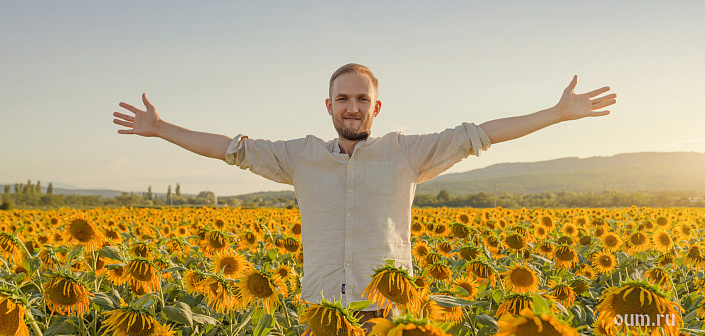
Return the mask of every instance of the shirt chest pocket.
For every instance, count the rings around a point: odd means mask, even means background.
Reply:
[[[396,161],[365,161],[365,183],[370,194],[381,196],[388,196],[394,194],[396,191]]]

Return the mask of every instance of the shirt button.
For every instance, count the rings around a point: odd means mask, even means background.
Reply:
[[[352,164],[348,164],[348,168],[352,168]]]
[[[349,243],[352,241],[349,239],[345,240]]]
[[[348,193],[352,193],[353,190],[352,189],[348,189]]]
[[[350,265],[350,263],[346,263],[345,265],[349,267]]]
[[[352,214],[351,213],[347,213],[347,215],[349,218]]]

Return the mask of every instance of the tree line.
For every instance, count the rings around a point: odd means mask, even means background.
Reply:
[[[26,184],[4,185],[4,191],[0,196],[0,209],[10,209],[14,207],[27,208],[48,208],[71,207],[80,208],[113,207],[212,206],[224,206],[250,208],[267,207],[296,207],[296,201],[292,193],[288,194],[284,192],[260,193],[249,195],[218,197],[211,191],[203,191],[196,195],[182,195],[178,182],[173,192],[170,184],[165,195],[152,192],[152,186],[148,187],[146,192],[137,193],[131,192],[112,197],[105,197],[97,195],[76,195],[54,194],[54,188],[50,182],[43,192],[40,181],[33,183],[29,180]],[[452,195],[446,190],[442,190],[437,194],[416,194],[413,204],[416,207],[459,207],[490,208],[498,206],[505,208],[588,208],[641,206],[652,207],[705,207],[705,193],[690,191],[664,191],[656,193],[636,192],[624,192],[617,190],[607,190],[601,193],[551,192],[527,194],[513,194],[505,192],[500,194],[482,192],[463,195]]]

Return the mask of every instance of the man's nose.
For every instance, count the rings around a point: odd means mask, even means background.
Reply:
[[[348,105],[347,112],[359,112],[359,109],[357,103],[356,104],[355,100],[352,100],[350,104]]]

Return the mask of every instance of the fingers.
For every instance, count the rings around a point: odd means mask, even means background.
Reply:
[[[604,110],[606,111],[593,111],[593,113],[589,116],[596,117],[603,116],[611,114],[609,110]]]
[[[115,119],[112,121],[116,124],[127,127],[132,128],[134,123],[125,121],[119,119]]]
[[[616,99],[612,99],[597,103],[592,105],[592,110],[603,108],[607,106],[608,106],[612,105],[616,103]]]
[[[591,101],[593,105],[607,100],[615,99],[618,96],[614,93],[609,95],[596,98],[591,100]]]
[[[113,115],[116,117],[121,118],[128,121],[132,122],[134,121],[134,117],[123,114],[118,112],[114,112]]]
[[[590,98],[594,97],[610,90],[610,87],[606,86],[596,90],[586,93]]]
[[[118,130],[118,133],[121,134],[133,134],[132,130]]]
[[[154,109],[154,107],[149,101],[146,96],[146,93],[143,93],[142,98],[142,100],[146,108],[147,107],[149,109]]]
[[[569,85],[566,89],[566,91],[568,91],[573,92],[577,84],[577,75],[574,75],[574,76]]]
[[[120,105],[119,106],[124,108],[136,114],[140,112],[145,112],[129,104],[122,102],[118,104]]]

